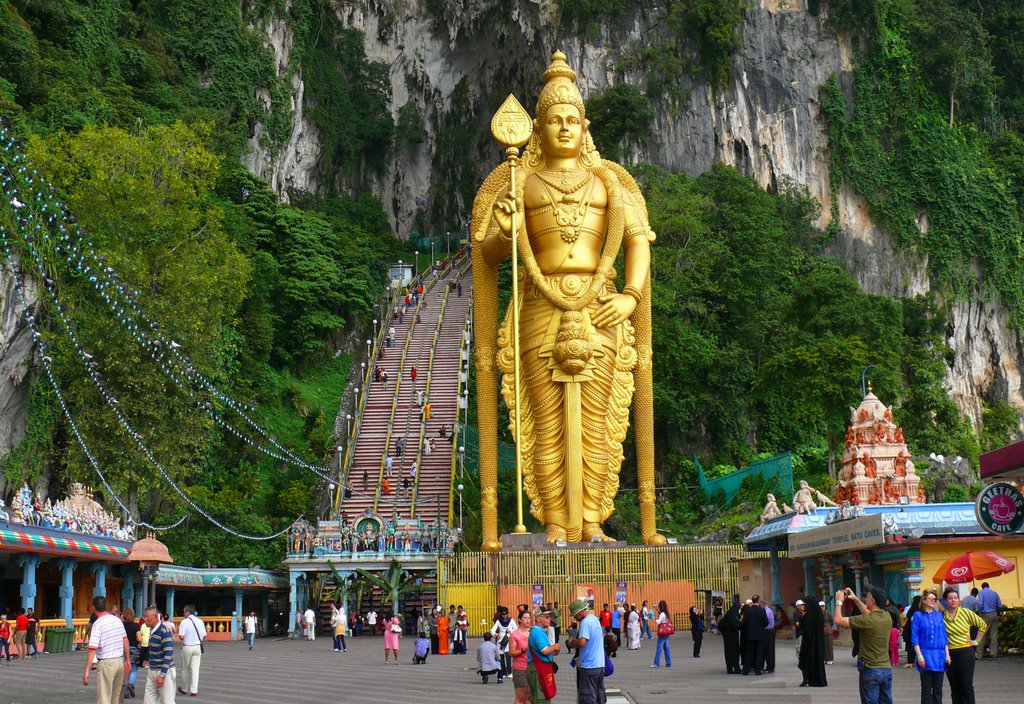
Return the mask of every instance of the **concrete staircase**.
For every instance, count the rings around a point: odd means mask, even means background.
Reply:
[[[386,324],[396,330],[394,347],[382,347],[383,355],[376,363],[388,372],[388,383],[371,382],[354,446],[353,456],[347,476],[352,482],[352,496],[342,499],[339,510],[351,522],[368,509],[389,518],[397,512],[403,517],[417,515],[428,523],[447,520],[451,494],[452,444],[438,435],[443,425],[449,433],[457,419],[461,345],[472,294],[472,278],[468,261],[462,261],[459,282],[463,285],[461,298],[454,284],[458,268],[429,281],[418,308],[410,307],[402,322],[393,319]],[[422,409],[417,403],[417,392],[421,392],[431,407],[431,419],[424,421]],[[385,454],[391,452],[394,466],[389,476],[385,469]],[[428,456],[422,442],[429,437],[435,446]],[[404,442],[404,452],[400,457],[395,448],[400,437]],[[385,495],[382,490],[385,477],[390,485],[390,493]],[[407,491],[403,490],[404,478],[410,478],[411,485]],[[418,465],[415,477],[409,473],[414,462]],[[416,380],[412,379],[412,368],[416,370]]]

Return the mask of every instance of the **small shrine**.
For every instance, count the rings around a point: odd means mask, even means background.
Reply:
[[[874,395],[870,388],[857,409],[851,408],[851,420],[846,435],[842,464],[834,494],[834,499],[839,505],[848,502],[851,506],[866,505],[926,503],[926,497],[906,444],[903,429],[895,424],[891,405],[887,407]]]

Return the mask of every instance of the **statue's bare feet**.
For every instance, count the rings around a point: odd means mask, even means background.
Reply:
[[[548,544],[554,544],[560,541],[566,541],[567,536],[566,531],[563,527],[556,525],[548,525],[546,531]]]
[[[603,542],[605,543],[612,542],[616,541],[604,534],[599,524],[594,524],[588,523],[583,525],[582,538],[584,542]]]

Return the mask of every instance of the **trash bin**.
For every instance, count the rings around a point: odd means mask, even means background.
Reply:
[[[50,653],[63,653],[72,651],[74,628],[61,627],[63,628],[48,628],[45,635],[45,650]]]

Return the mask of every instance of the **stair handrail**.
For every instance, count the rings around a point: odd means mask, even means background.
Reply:
[[[469,347],[469,320],[472,314],[472,305],[467,307],[466,317],[464,321],[462,336],[459,353],[459,374],[456,403],[456,421],[453,426],[451,469],[449,499],[448,524],[452,525],[454,514],[454,504],[455,500],[454,493],[451,489],[455,486],[455,480],[459,443],[461,433],[458,418],[460,412],[460,405],[463,395],[462,360]],[[466,376],[466,387],[468,390],[469,374],[467,363]],[[467,415],[468,413],[468,396],[467,398]]]
[[[398,369],[395,387],[393,394],[389,420],[385,437],[384,451],[380,459],[379,472],[374,492],[373,511],[377,512],[380,499],[380,491],[383,483],[386,459],[389,453],[395,414],[402,382],[404,378],[405,362],[414,332],[419,320],[426,292],[425,286],[424,295],[418,296],[413,319],[410,324],[403,347],[402,353]]]
[[[352,461],[354,457],[353,446],[358,436],[369,392],[369,380],[372,374],[373,362],[377,357],[378,350],[385,332],[385,324],[392,319],[393,312],[397,310],[400,286],[390,288],[391,293],[389,303],[386,309],[387,313],[374,339],[370,357],[367,361],[366,373],[361,377],[362,393],[354,412],[353,420],[349,428],[347,448],[338,473],[338,483],[334,505],[334,516],[340,516],[340,502],[344,485],[348,480]]]
[[[443,322],[449,296],[451,289],[446,287],[443,295],[441,307],[435,327],[428,365],[425,392],[425,404],[429,402],[430,387],[432,382],[432,371],[438,340]],[[426,418],[421,409],[421,414],[419,440],[417,448],[416,473],[413,484],[409,512],[411,517],[415,515],[415,507],[418,496],[419,481],[422,468],[422,456],[424,437],[426,430]]]

